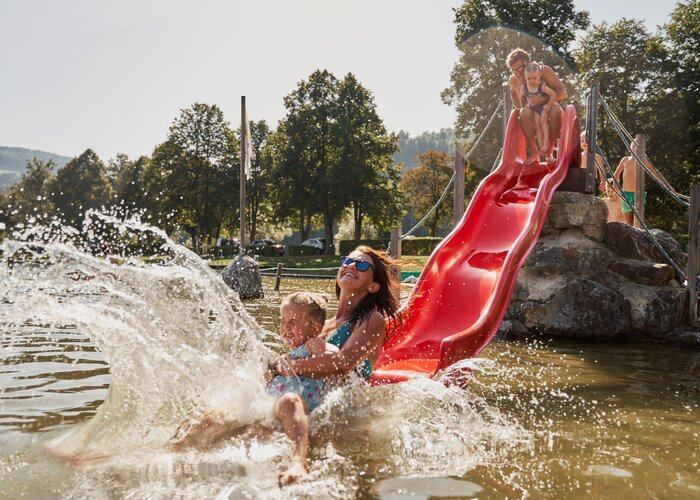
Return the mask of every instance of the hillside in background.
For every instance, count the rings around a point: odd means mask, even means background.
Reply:
[[[0,189],[8,186],[20,180],[25,170],[28,161],[34,158],[46,161],[53,160],[59,168],[64,166],[71,158],[42,151],[16,147],[10,147],[0,146]]]
[[[455,133],[453,128],[444,128],[437,132],[424,132],[424,133],[412,138],[408,132],[402,130],[398,133],[399,141],[399,151],[392,156],[394,164],[404,163],[407,171],[413,168],[418,164],[417,155],[428,150],[433,150],[442,151],[454,154],[455,144]]]

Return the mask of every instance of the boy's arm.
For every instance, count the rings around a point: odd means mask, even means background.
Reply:
[[[662,184],[671,191],[675,194],[677,194],[676,190],[669,182],[647,159],[645,162],[645,166],[654,177]]]
[[[620,160],[619,164],[614,173],[613,176],[618,182],[619,184],[620,180],[620,176],[624,170],[625,164],[625,158],[624,158]]]
[[[541,71],[541,78],[543,79],[547,86],[551,88],[554,92],[556,101],[560,101],[567,97],[567,93],[565,87],[557,75],[552,69],[552,68],[546,65],[543,65]]]

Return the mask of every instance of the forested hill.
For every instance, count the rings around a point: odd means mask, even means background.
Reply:
[[[42,151],[16,147],[12,147],[0,146],[0,188],[10,185],[19,180],[24,172],[28,161],[34,158],[45,161],[52,160],[60,167],[64,166],[71,158]]]
[[[454,129],[448,128],[444,128],[437,132],[426,132],[415,137],[410,137],[409,133],[403,130],[398,133],[399,139],[399,151],[392,156],[394,164],[404,163],[409,170],[418,164],[417,155],[431,149],[453,153],[454,149],[455,136]]]

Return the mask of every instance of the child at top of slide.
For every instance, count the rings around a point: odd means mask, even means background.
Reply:
[[[550,88],[549,88],[541,78],[541,64],[534,62],[530,62],[524,69],[525,83],[522,87],[522,92],[523,100],[527,103],[527,107],[535,113],[536,137],[539,140],[534,144],[530,144],[532,152],[529,158],[533,160],[549,150],[550,140],[549,111],[553,103],[556,103],[556,93]],[[548,101],[543,104],[533,105],[532,96],[539,96],[548,97]]]

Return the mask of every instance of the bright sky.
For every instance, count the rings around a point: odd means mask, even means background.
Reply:
[[[457,58],[452,9],[463,3],[459,0],[63,0],[0,0],[0,145],[32,148],[73,157],[90,147],[105,161],[122,151],[133,158],[151,154],[154,146],[165,140],[169,126],[182,109],[198,101],[218,105],[234,128],[240,123],[240,95],[247,95],[249,118],[265,119],[273,128],[284,115],[283,98],[314,70],[326,68],[340,78],[350,71],[373,93],[380,115],[390,131],[406,130],[413,135],[453,126],[455,112],[441,102],[440,92],[449,85],[449,74]],[[624,16],[644,20],[651,30],[667,21],[675,1],[641,2],[637,0],[575,0],[576,7],[590,10],[593,22],[615,21]]]

